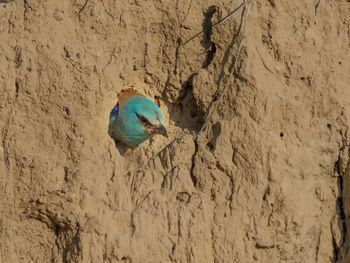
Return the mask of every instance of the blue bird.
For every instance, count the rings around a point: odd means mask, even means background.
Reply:
[[[131,147],[139,147],[141,143],[155,135],[158,134],[168,137],[167,132],[164,126],[164,118],[160,110],[156,104],[136,91],[131,89],[129,89],[121,92],[118,98],[118,102],[110,113],[108,132],[111,138],[116,142],[120,141]]]

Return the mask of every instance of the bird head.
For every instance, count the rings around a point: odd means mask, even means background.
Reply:
[[[141,137],[144,141],[154,135],[159,134],[168,137],[167,131],[164,125],[164,118],[160,110],[156,104],[147,98],[139,96],[133,96],[127,100],[121,109],[120,115],[124,118],[129,127],[130,131],[129,132],[134,134],[136,138],[137,137]]]
[[[137,116],[140,124],[144,130],[144,132],[151,136],[158,134],[168,137],[167,131],[164,126],[162,122],[159,121],[153,122],[149,120],[152,118],[153,114],[149,114],[146,112],[142,112],[144,113],[136,113]]]

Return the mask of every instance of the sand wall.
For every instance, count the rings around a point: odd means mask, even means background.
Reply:
[[[321,1],[315,14],[315,1],[252,1],[249,17],[243,8],[223,22],[217,23],[239,5],[240,1],[160,0],[145,1],[79,0],[67,1],[1,0],[0,5],[0,231],[0,262],[9,262],[306,262],[350,262],[350,140],[349,127],[350,105],[350,1]],[[170,138],[158,136],[143,144],[139,151],[114,144],[107,134],[108,116],[121,90],[131,87],[147,95],[159,105],[165,116]],[[187,43],[197,32],[203,32]]]

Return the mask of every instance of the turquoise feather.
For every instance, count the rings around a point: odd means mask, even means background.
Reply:
[[[127,98],[122,103],[118,103],[112,110],[110,114],[109,126],[108,130],[109,134],[114,140],[121,141],[130,147],[138,147],[141,143],[150,138],[155,134],[159,134],[167,136],[166,130],[163,125],[164,123],[164,118],[160,110],[157,105],[147,98],[136,95],[137,96],[131,96]]]

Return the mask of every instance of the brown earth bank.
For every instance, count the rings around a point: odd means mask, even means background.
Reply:
[[[286,262],[350,262],[350,130],[350,2],[345,0],[297,1],[254,0],[245,2],[238,11],[222,21],[228,14],[241,5],[241,1],[165,0],[140,1],[84,0],[63,1],[47,0],[0,0],[0,262]],[[157,136],[142,145],[139,150],[116,146],[107,132],[109,114],[120,91],[131,87],[148,96],[158,104],[165,115],[169,138]]]

